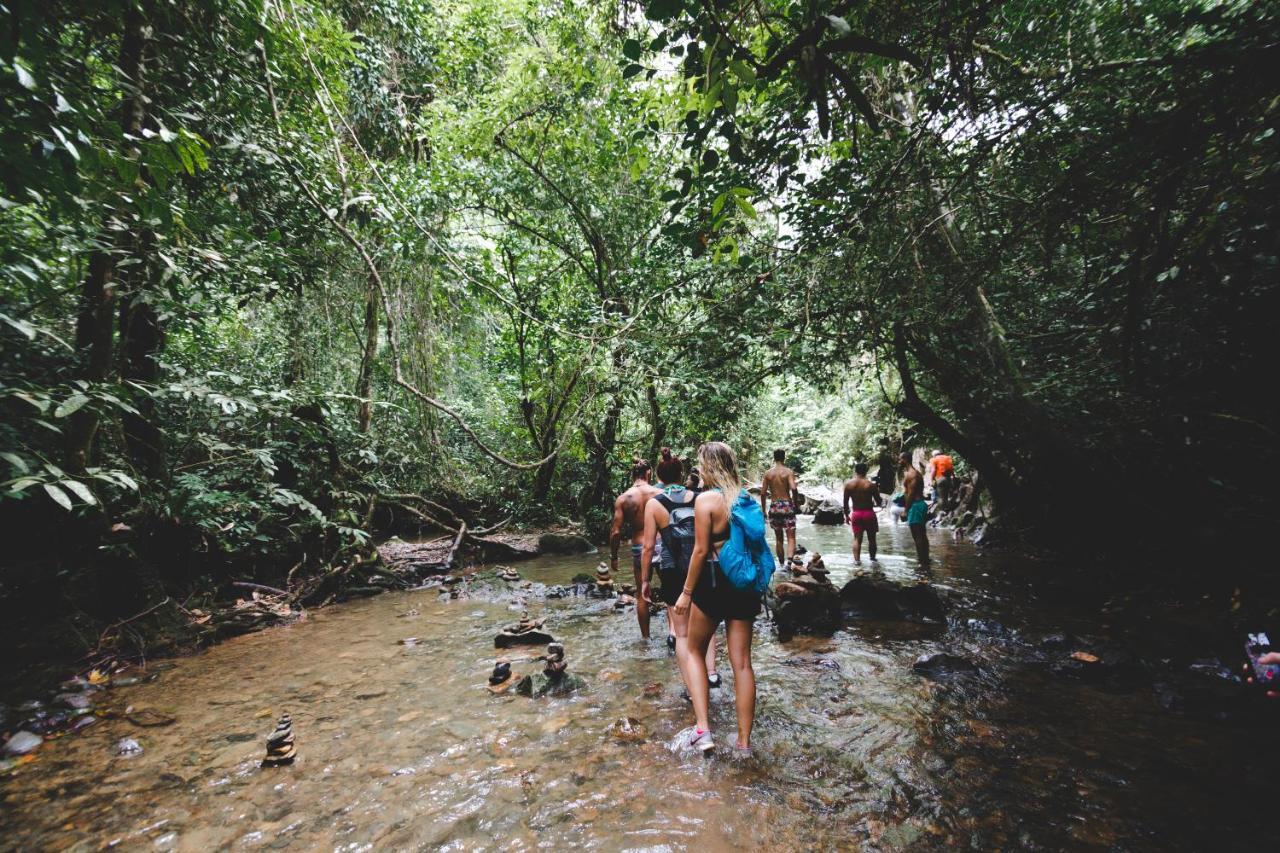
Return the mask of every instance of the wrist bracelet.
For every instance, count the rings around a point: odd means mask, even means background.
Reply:
[[[684,589],[682,589],[682,592],[687,595],[692,595],[692,590]]]

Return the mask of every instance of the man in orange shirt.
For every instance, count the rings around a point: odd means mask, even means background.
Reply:
[[[930,463],[934,492],[939,504],[939,508],[944,510],[948,507],[954,484],[954,464],[951,457],[939,451],[934,451]]]

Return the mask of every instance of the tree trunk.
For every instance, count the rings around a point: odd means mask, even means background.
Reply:
[[[371,394],[373,365],[377,354],[378,334],[377,300],[378,296],[376,280],[370,278],[366,292],[364,319],[364,343],[356,389],[356,395],[359,399],[358,430],[360,434],[367,434],[371,426],[372,404]]]
[[[646,396],[649,407],[652,437],[648,459],[651,464],[656,465],[662,448],[665,441],[666,427],[661,415],[660,405],[653,379],[650,375],[646,381]]]
[[[114,307],[116,300],[114,259],[108,251],[96,250],[90,256],[88,273],[82,287],[80,312],[77,320],[76,345],[82,361],[81,377],[92,383],[101,382],[108,375],[112,361]],[[98,415],[87,405],[71,415],[66,428],[66,462],[68,469],[74,472],[83,471],[92,460],[93,443],[98,427]]]
[[[622,389],[617,389],[614,393],[604,421],[604,425],[591,450],[591,478],[587,487],[582,491],[580,501],[580,512],[585,514],[594,508],[602,506],[609,488],[611,476],[611,458],[617,442],[617,433],[624,404]]]
[[[153,386],[160,378],[159,354],[163,349],[165,334],[157,312],[145,293],[136,291],[120,307],[120,371],[122,379],[134,381]],[[150,478],[162,478],[167,470],[163,430],[156,424],[156,409],[154,399],[148,392],[133,394],[132,402],[139,413],[122,412],[122,425],[127,452],[136,467]],[[139,268],[139,275],[146,275],[145,269]]]
[[[89,262],[89,271],[82,286],[76,334],[76,346],[82,362],[81,378],[91,383],[102,382],[109,376],[113,359],[116,290],[116,255],[134,243],[134,235],[126,233],[114,238],[104,231],[103,247],[92,251]],[[124,143],[136,160],[138,153],[131,139],[140,138],[145,114],[145,100],[142,93],[143,62],[146,34],[143,13],[135,4],[129,3],[125,12],[118,66],[124,95],[121,108],[121,127]],[[72,472],[81,472],[91,461],[100,418],[91,407],[84,406],[70,416],[66,431],[66,465]]]

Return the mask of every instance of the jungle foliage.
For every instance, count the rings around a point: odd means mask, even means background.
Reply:
[[[1276,356],[1278,20],[1266,3],[1096,0],[1077,4],[954,2],[479,0],[105,0],[99,3],[17,0],[0,5],[0,466],[0,514],[10,535],[0,591],[9,609],[37,596],[99,621],[134,612],[166,595],[217,594],[231,578],[278,584],[364,559],[373,536],[503,520],[599,522],[632,457],[728,436],[755,467],[778,441],[800,448],[811,471],[837,479],[852,460],[904,439],[945,444],[973,465],[1007,522],[1035,536],[1061,527],[1082,503],[1172,511],[1194,494],[1223,521],[1258,522],[1262,485],[1238,459],[1275,467],[1277,397],[1265,391]]]

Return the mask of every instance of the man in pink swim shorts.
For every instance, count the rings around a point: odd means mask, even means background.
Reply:
[[[872,562],[876,561],[876,533],[878,529],[878,520],[875,508],[883,505],[877,484],[867,478],[868,466],[864,463],[858,463],[855,467],[855,476],[845,483],[843,500],[845,517],[849,520],[853,533],[853,556],[855,564],[861,564],[861,546],[864,533],[868,537],[869,555]]]

